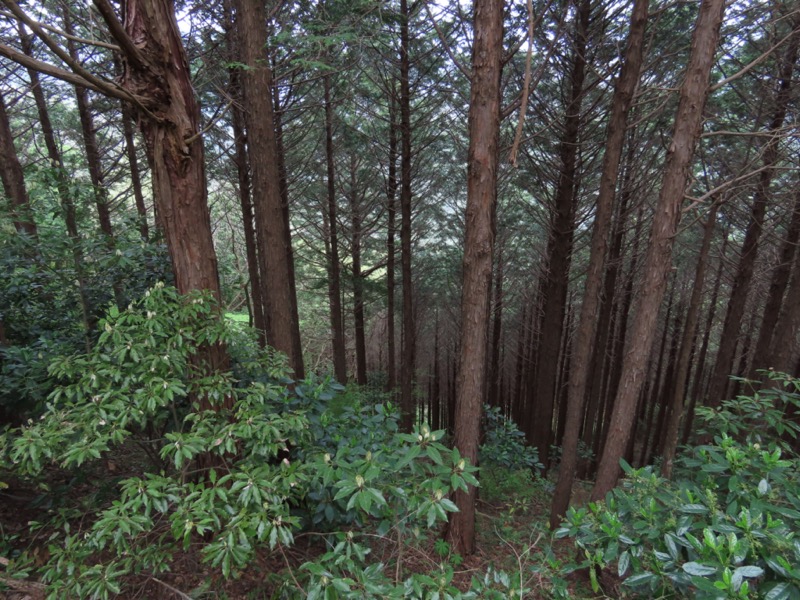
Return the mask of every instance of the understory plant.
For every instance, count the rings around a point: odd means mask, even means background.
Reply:
[[[673,482],[662,479],[649,468],[635,470],[623,462],[626,479],[602,501],[581,509],[570,508],[563,526],[555,532],[557,537],[572,537],[585,560],[580,566],[589,566],[594,589],[599,590],[598,569],[611,568],[623,581],[622,588],[628,595],[640,597],[757,598],[776,600],[800,598],[800,475],[793,443],[799,429],[791,417],[800,403],[798,379],[772,373],[768,386],[752,394],[724,402],[719,409],[698,409],[705,431],[715,433],[711,442],[686,448],[679,460]]]
[[[475,578],[471,590],[463,593],[453,585],[454,561],[444,558],[424,572],[406,572],[407,555],[419,551],[428,530],[442,524],[455,507],[450,494],[476,482],[475,467],[440,442],[444,433],[423,428],[410,434],[397,433],[397,412],[389,405],[362,400],[343,403],[336,400],[343,389],[329,380],[292,382],[280,355],[258,349],[248,331],[225,322],[212,298],[203,294],[179,295],[175,289],[159,284],[126,310],[110,309],[92,352],[57,358],[51,362],[48,376],[59,383],[47,397],[43,416],[1,436],[2,464],[9,466],[0,479],[26,482],[44,494],[61,495],[52,482],[81,480],[86,484],[72,495],[94,490],[77,502],[55,498],[46,520],[31,526],[49,537],[45,562],[16,548],[7,572],[14,578],[35,578],[46,584],[48,598],[112,598],[170,570],[176,558],[187,551],[197,556],[216,577],[235,578],[248,569],[261,549],[284,550],[301,534],[322,540],[323,554],[299,568],[288,567],[279,595],[289,598],[506,598],[516,583],[506,574],[491,571]],[[234,358],[232,367],[211,371],[201,360],[204,351],[219,344]],[[125,460],[137,475],[120,477],[110,465]]]

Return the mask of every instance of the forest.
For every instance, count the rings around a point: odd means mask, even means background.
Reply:
[[[597,598],[800,599],[800,147],[798,143],[800,6],[797,0],[221,0],[0,0],[0,598],[20,599],[417,599]]]

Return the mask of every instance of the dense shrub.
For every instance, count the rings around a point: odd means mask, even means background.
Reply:
[[[617,574],[625,578],[623,587],[630,595],[649,597],[677,594],[699,598],[766,598],[774,600],[800,597],[800,478],[797,459],[786,440],[797,436],[797,425],[784,416],[786,408],[799,406],[798,380],[784,376],[773,376],[775,386],[725,402],[719,410],[699,409],[706,431],[716,431],[713,442],[688,448],[679,461],[674,481],[665,481],[648,468],[636,470],[624,463],[627,478],[620,487],[609,493],[603,503],[592,503],[585,509],[569,509],[566,523],[555,534],[560,537],[572,536],[586,559],[597,589],[596,569],[614,566]]]
[[[146,466],[140,476],[119,478],[101,494],[95,490],[77,506],[54,502],[50,522],[33,525],[50,534],[48,560],[42,565],[24,553],[9,565],[13,577],[37,577],[47,584],[49,598],[109,598],[122,593],[139,577],[163,574],[180,553],[194,548],[210,570],[230,579],[249,567],[259,549],[290,546],[299,531],[315,531],[328,550],[286,577],[279,596],[290,598],[510,597],[520,583],[497,571],[475,579],[471,591],[462,594],[453,584],[454,569],[448,557],[431,573],[405,573],[404,550],[426,539],[426,530],[444,522],[455,506],[449,497],[455,489],[477,484],[473,468],[457,452],[441,444],[442,433],[423,428],[411,434],[397,434],[397,414],[391,407],[355,393],[339,396],[343,389],[331,382],[309,380],[290,386],[281,357],[257,349],[246,331],[223,322],[213,301],[206,295],[179,296],[174,289],[159,284],[126,311],[111,309],[92,352],[53,359],[48,376],[60,383],[48,397],[42,419],[5,434],[0,441],[7,473],[46,489],[55,468],[73,478],[77,473],[103,469],[103,459],[115,458],[120,451],[137,452]],[[216,344],[226,344],[235,360],[232,371],[208,373],[197,358],[203,348]],[[393,548],[391,566],[372,555],[374,544]]]

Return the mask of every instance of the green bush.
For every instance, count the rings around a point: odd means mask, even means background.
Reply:
[[[569,509],[566,522],[556,533],[556,537],[572,537],[586,559],[581,566],[591,566],[592,583],[597,590],[597,569],[615,565],[618,577],[625,577],[624,587],[631,595],[649,597],[674,594],[702,598],[766,598],[770,600],[800,598],[800,479],[797,457],[783,438],[797,436],[797,426],[783,416],[787,405],[799,406],[798,381],[787,376],[775,376],[775,382],[782,385],[724,402],[718,410],[698,410],[707,431],[717,432],[712,443],[689,448],[679,460],[674,481],[666,481],[647,469],[635,470],[623,463],[627,476],[621,486],[608,494],[604,503],[591,503],[587,509]]]
[[[534,469],[539,472],[544,466],[539,462],[538,452],[536,448],[525,445],[525,436],[511,419],[504,416],[499,407],[491,407],[485,404],[483,416],[484,443],[481,445],[479,455],[481,464],[503,467],[512,471],[524,469]]]
[[[329,381],[306,380],[290,387],[281,356],[258,350],[250,334],[220,318],[217,305],[206,295],[180,296],[174,289],[157,284],[143,299],[120,313],[115,307],[100,324],[101,334],[92,352],[53,359],[48,376],[60,383],[47,398],[43,418],[0,437],[3,461],[15,478],[24,478],[47,491],[54,468],[68,476],[103,470],[99,461],[123,449],[142,449],[150,462],[140,476],[120,478],[77,503],[54,502],[50,522],[33,526],[49,533],[49,560],[42,566],[25,554],[13,560],[8,570],[15,577],[36,577],[47,584],[48,598],[110,598],[122,593],[139,578],[167,572],[176,556],[193,546],[209,569],[229,579],[244,571],[260,549],[290,546],[299,530],[315,528],[327,546],[325,554],[285,577],[281,596],[303,598],[477,598],[508,598],[519,589],[518,580],[494,571],[474,580],[471,592],[461,593],[452,583],[454,571],[449,559],[431,573],[404,573],[404,550],[426,538],[426,530],[444,522],[456,508],[450,497],[454,490],[477,484],[472,466],[440,441],[443,434],[424,428],[411,434],[398,434],[395,410],[354,394],[345,402],[333,401],[342,388]],[[235,359],[231,371],[207,372],[200,359],[203,349],[223,343]],[[391,568],[370,557],[374,540],[395,547]]]

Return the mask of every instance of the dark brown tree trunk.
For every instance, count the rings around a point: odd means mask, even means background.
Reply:
[[[395,389],[397,383],[396,368],[395,297],[395,259],[396,255],[395,242],[396,213],[397,169],[397,135],[395,125],[396,109],[394,84],[392,84],[390,101],[389,120],[389,147],[387,189],[387,347],[388,357],[387,380],[387,388],[390,392]]]
[[[439,316],[437,310],[435,322],[434,347],[433,373],[432,392],[432,400],[430,421],[431,429],[434,431],[440,430],[442,425],[441,412],[441,388],[440,365],[440,343]]]
[[[491,354],[489,373],[489,384],[488,403],[494,406],[500,406],[501,400],[499,393],[502,376],[500,359],[502,324],[503,296],[503,247],[500,243],[498,250],[497,266],[495,277],[494,287],[492,337]]]
[[[358,199],[357,178],[357,158],[355,154],[351,154],[350,171],[350,190],[349,198],[350,202],[352,235],[351,242],[352,273],[353,281],[353,310],[356,357],[356,380],[359,385],[366,385],[367,381],[366,366],[366,352],[363,285],[363,278],[361,270],[361,247],[362,225],[361,207]]]
[[[411,146],[410,89],[409,29],[410,11],[407,0],[400,1],[400,99],[401,167],[400,206],[401,210],[401,259],[403,319],[401,362],[401,429],[407,432],[412,429],[415,404],[413,393],[415,354],[415,328],[412,277],[411,242],[412,233],[411,229],[412,209],[411,170],[412,162]]]
[[[147,213],[141,179],[141,174],[136,149],[133,122],[130,106],[125,102],[121,102],[121,114],[125,144],[125,149],[129,167],[132,187],[139,223],[139,228],[140,234],[143,240],[149,240],[149,229]]]
[[[325,134],[327,182],[327,213],[329,249],[327,260],[328,294],[332,340],[332,349],[335,378],[342,384],[347,383],[346,353],[341,298],[341,287],[338,233],[337,200],[336,196],[334,150],[333,143],[333,109],[330,96],[330,76],[326,74],[323,78],[323,97],[325,113]]]
[[[627,118],[640,74],[643,54],[643,40],[647,22],[648,4],[647,0],[635,0],[632,13],[626,52],[612,102],[607,134],[607,139],[592,235],[590,259],[575,341],[573,345],[569,375],[566,414],[559,475],[553,497],[550,519],[551,528],[557,527],[568,508],[578,462],[578,444],[586,394],[589,381],[591,356],[602,348],[592,346],[597,334],[597,314],[601,304],[601,294],[608,244],[607,239],[612,220],[616,183],[625,137]],[[611,298],[607,296],[606,301],[610,304]]]
[[[86,162],[91,182],[101,230],[106,237],[106,241],[113,249],[114,243],[114,234],[108,201],[108,191],[104,179],[99,147],[87,89],[80,86],[75,86],[75,94],[84,145],[86,156]],[[74,35],[69,8],[64,7],[62,11],[64,30],[70,36]],[[81,61],[76,45],[71,39],[67,37],[67,44],[70,56],[77,62]]]
[[[705,363],[715,316],[725,263],[724,255],[727,247],[728,238],[727,231],[723,235],[723,244],[720,253],[719,263],[711,295],[709,301],[709,309],[697,362],[694,381],[686,414],[681,440],[683,444],[687,443],[692,431],[695,407],[698,399],[702,397],[705,378]]]
[[[773,343],[771,349],[769,358],[767,363],[777,372],[790,373],[797,361],[798,350],[797,335],[800,325],[800,254],[796,254],[792,271],[792,278],[780,317],[776,325]]]
[[[4,98],[0,91],[0,178],[2,182],[3,190],[11,205],[11,215],[16,231],[29,237],[35,246],[38,241],[38,233],[25,183],[23,170],[18,158],[16,149],[13,143],[13,136]]]
[[[800,192],[796,192],[795,197],[795,203],[791,218],[782,247],[779,261],[774,270],[757,342],[755,348],[753,366],[750,372],[750,378],[755,380],[758,376],[757,370],[772,366],[767,361],[770,355],[775,329],[781,310],[786,290],[788,286],[793,262],[800,233]]]
[[[791,97],[792,78],[798,55],[800,19],[796,19],[794,34],[790,39],[781,67],[778,86],[775,98],[775,109],[768,130],[771,135],[762,153],[764,169],[759,175],[754,197],[750,219],[742,245],[737,273],[732,287],[715,365],[712,376],[707,399],[709,406],[716,406],[723,400],[733,366],[734,355],[745,310],[748,293],[750,289],[768,202],[770,195],[770,186],[776,171],[776,165],[779,158],[779,143],[783,136],[780,132],[786,118],[788,104]]]
[[[553,422],[559,361],[558,357],[562,340],[575,224],[576,180],[577,159],[586,66],[586,53],[591,14],[591,1],[581,0],[576,18],[574,44],[570,77],[571,90],[565,114],[564,130],[559,149],[560,165],[559,179],[554,200],[554,208],[548,241],[547,262],[542,290],[543,302],[539,356],[548,357],[539,364],[536,383],[529,398],[533,403],[528,415],[530,420],[531,445],[537,447],[540,460],[547,470],[549,466],[550,447],[553,441]]]
[[[55,179],[71,249],[78,288],[78,297],[84,328],[84,341],[87,352],[91,349],[91,334],[96,322],[88,297],[80,235],[78,230],[75,206],[70,192],[66,174],[57,144],[44,93],[38,72],[32,69],[26,69],[31,83],[31,91],[36,105],[39,122],[50,162],[55,171]],[[26,34],[22,25],[19,24],[19,36],[23,51],[29,58],[33,56],[32,38]]]
[[[262,286],[266,302],[265,321],[268,328],[267,340],[273,347],[287,355],[296,377],[303,377],[302,354],[296,343],[290,267],[288,258],[290,243],[285,226],[284,204],[281,192],[272,90],[272,73],[265,50],[267,38],[265,5],[247,0],[236,0],[236,25],[241,38],[240,47],[242,62],[248,67],[242,70],[242,83],[249,154],[259,159],[250,161],[252,185],[252,195],[258,232],[258,253],[261,263]]]
[[[297,300],[296,278],[294,262],[294,253],[291,238],[291,224],[289,208],[289,190],[283,141],[283,111],[280,105],[280,95],[278,87],[273,80],[272,93],[274,112],[274,119],[281,206],[282,220],[286,259],[289,276],[288,281],[289,287],[290,309],[292,317],[291,329],[293,353],[291,361],[296,379],[303,379],[305,375],[302,342],[299,324],[299,310]]]
[[[477,460],[487,347],[486,338],[489,319],[489,301],[495,229],[495,215],[500,105],[500,80],[502,68],[503,14],[503,0],[477,0],[474,5],[474,35],[472,59],[473,63],[469,117],[468,195],[467,199],[461,318],[460,357],[458,374],[454,445],[471,464],[477,464]],[[473,554],[475,546],[475,511],[476,489],[470,486],[468,492],[456,491],[455,502],[460,511],[451,515],[447,535],[454,551],[466,555]]]
[[[704,235],[698,257],[692,292],[686,315],[686,323],[680,343],[680,352],[677,362],[674,379],[672,383],[674,387],[672,396],[669,400],[669,416],[665,429],[661,473],[664,478],[671,478],[674,459],[678,443],[680,421],[683,414],[684,398],[690,367],[690,362],[703,296],[708,259],[715,229],[718,205],[715,201],[710,210],[704,228]]]
[[[523,296],[522,303],[522,311],[519,317],[517,329],[516,360],[513,395],[511,401],[511,407],[510,412],[511,418],[518,422],[521,411],[521,400],[523,392],[523,388],[525,356],[530,328],[528,326],[528,317],[527,313],[528,305],[527,299]]]
[[[695,145],[700,133],[703,110],[708,93],[708,79],[719,39],[719,32],[725,5],[724,0],[702,0],[692,40],[691,54],[683,83],[671,142],[668,150],[662,186],[655,212],[644,268],[644,274],[640,285],[630,343],[624,358],[619,388],[611,417],[610,428],[598,469],[597,479],[591,495],[593,500],[601,499],[615,486],[620,472],[619,459],[623,454],[627,445],[637,401],[645,375],[645,368],[655,334],[657,318],[671,265],[672,249],[681,213],[681,209]]]

